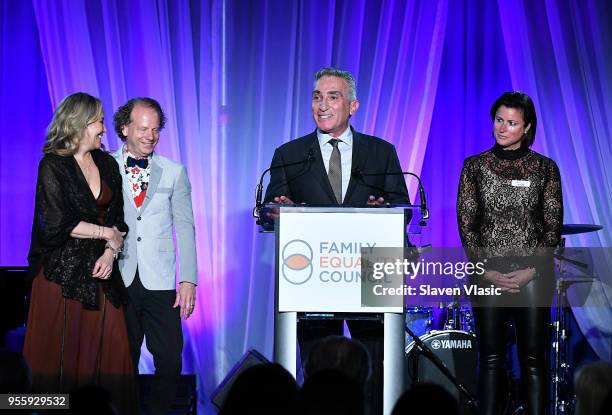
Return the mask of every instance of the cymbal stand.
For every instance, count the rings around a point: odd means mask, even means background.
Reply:
[[[558,257],[558,277],[555,284],[555,317],[552,323],[553,335],[552,349],[554,358],[552,372],[553,394],[553,415],[562,415],[572,413],[572,406],[573,401],[569,393],[569,371],[570,367],[568,361],[568,345],[567,341],[568,337],[566,308],[567,304],[567,289],[570,284],[563,279],[566,273],[564,259]],[[558,252],[562,254],[565,244],[565,239],[562,238]]]
[[[569,371],[570,367],[567,361],[567,344],[568,334],[566,326],[567,322],[567,318],[564,305],[566,300],[567,285],[561,280],[556,281],[555,295],[557,303],[555,309],[555,319],[552,324],[553,328],[553,340],[552,345],[554,358],[554,362],[552,374],[553,392],[553,415],[561,415],[571,413],[571,401],[568,390],[569,388]]]

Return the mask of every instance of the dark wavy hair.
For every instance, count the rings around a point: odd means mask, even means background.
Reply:
[[[125,141],[127,137],[123,135],[122,131],[124,126],[128,125],[131,121],[131,114],[133,109],[137,104],[154,110],[157,112],[159,119],[159,132],[164,128],[166,121],[166,117],[159,103],[154,99],[147,97],[137,97],[129,100],[115,112],[113,119],[115,130],[121,140]]]
[[[527,94],[517,91],[505,92],[495,101],[490,110],[491,121],[494,121],[498,109],[502,106],[520,110],[522,113],[525,126],[532,125],[524,135],[525,143],[528,147],[532,145],[535,140],[537,123],[537,118],[534,105],[532,99]]]

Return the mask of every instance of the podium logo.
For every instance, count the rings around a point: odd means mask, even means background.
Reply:
[[[303,240],[295,239],[284,245],[282,252],[282,260],[283,262],[281,270],[283,276],[289,283],[297,285],[303,284],[309,280],[313,273],[312,258],[313,260],[313,251],[309,244]]]

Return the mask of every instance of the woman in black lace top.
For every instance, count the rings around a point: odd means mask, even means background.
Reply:
[[[529,149],[535,138],[537,121],[533,102],[527,95],[519,92],[504,93],[493,105],[490,112],[493,123],[493,133],[496,143],[492,149],[466,159],[461,174],[457,206],[459,229],[462,241],[473,261],[483,261],[487,271],[478,283],[488,286],[493,285],[501,290],[502,295],[474,298],[474,313],[479,346],[479,405],[482,414],[501,414],[505,406],[507,374],[505,369],[506,349],[506,326],[509,320],[514,321],[521,371],[521,395],[526,414],[547,414],[549,394],[547,372],[548,335],[552,292],[552,262],[551,251],[559,242],[563,216],[562,194],[559,170],[554,161]]]
[[[43,157],[39,163],[32,236],[29,257],[32,290],[24,350],[24,355],[32,371],[32,391],[39,393],[66,393],[76,388],[94,385],[107,389],[113,404],[122,413],[136,413],[134,373],[130,355],[123,306],[127,297],[116,263],[117,255],[123,243],[123,235],[127,230],[123,214],[122,181],[117,164],[112,156],[101,150],[101,138],[105,131],[101,101],[87,94],[77,93],[65,98],[58,107],[48,128]]]

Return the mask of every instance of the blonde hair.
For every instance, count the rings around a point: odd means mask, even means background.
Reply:
[[[99,99],[88,94],[79,92],[66,96],[61,102],[54,113],[53,118],[46,131],[46,139],[43,149],[43,153],[48,154],[54,154],[64,156],[70,156],[75,154],[78,148],[80,139],[88,125],[99,118],[103,115],[102,104]]]

